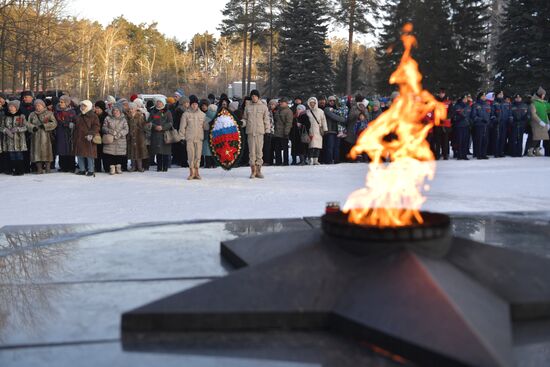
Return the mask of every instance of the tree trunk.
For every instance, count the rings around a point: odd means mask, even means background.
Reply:
[[[245,23],[243,26],[243,32],[242,36],[243,40],[243,44],[242,67],[242,92],[241,90],[242,96],[240,97],[244,98],[246,94],[246,66],[247,50],[248,28],[248,0],[246,0],[245,3]]]
[[[269,87],[268,89],[269,97],[273,97],[273,80],[272,76],[273,72],[273,55],[274,41],[273,37],[274,33],[273,28],[273,1],[271,0],[269,1],[270,17],[270,39],[269,62]]]
[[[356,4],[355,0],[350,0],[349,18],[349,22],[348,27],[349,31],[348,36],[348,52],[347,57],[346,80],[346,95],[350,96],[352,93],[352,82],[353,60],[353,43],[354,27]]]
[[[5,57],[5,51],[6,47],[5,46],[7,21],[5,19],[2,26],[2,34],[0,38],[0,56],[1,70],[0,74],[1,74],[0,78],[1,90],[3,93],[5,90],[5,66],[6,62]]]
[[[251,88],[250,90],[252,64],[253,50],[254,35],[255,21],[256,18],[255,13],[255,0],[252,0],[252,10],[251,14],[253,18],[252,19],[251,29],[250,32],[249,53],[248,67],[247,82],[247,95],[250,94]]]

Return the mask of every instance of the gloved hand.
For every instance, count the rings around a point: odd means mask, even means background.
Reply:
[[[183,145],[186,143],[185,139],[182,139],[179,143]]]
[[[32,130],[33,132],[37,132],[38,131],[38,127],[34,126]]]
[[[45,130],[45,127],[42,123],[39,127],[40,129]]]
[[[74,128],[75,124],[72,122],[70,123],[69,124],[69,128],[72,130]]]
[[[546,123],[545,122],[541,120],[540,122],[539,120],[539,125],[542,127],[546,127]]]
[[[87,139],[85,140],[92,141],[93,137],[93,135],[88,135],[85,137]]]

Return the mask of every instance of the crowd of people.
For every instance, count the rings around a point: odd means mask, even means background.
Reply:
[[[155,165],[158,172],[165,172],[173,165],[189,168],[189,180],[200,179],[199,168],[215,168],[217,163],[209,145],[209,132],[219,111],[224,107],[230,111],[239,125],[242,137],[241,156],[236,165],[251,166],[250,178],[263,178],[262,167],[266,165],[306,165],[333,164],[349,161],[348,153],[363,130],[392,104],[398,94],[394,93],[390,98],[371,98],[370,102],[362,95],[340,98],[334,96],[326,97],[262,99],[257,89],[242,100],[230,100],[224,93],[217,99],[213,94],[202,100],[193,95],[186,97],[182,90],[177,90],[172,97],[143,101],[134,94],[129,99],[109,97],[94,103],[64,95],[57,97],[34,96],[30,91],[21,92],[21,99],[8,100],[0,93],[0,171],[15,176],[33,172],[39,175],[55,170],[93,177],[100,171],[114,176],[123,172],[145,172]],[[502,92],[490,93],[479,92],[475,100],[468,94],[452,101],[442,88],[436,97],[447,106],[447,117],[429,131],[428,140],[436,159],[468,160],[470,156],[480,159],[492,157],[550,156],[549,121],[550,103],[545,100],[546,92],[541,86],[531,95],[506,95]],[[423,122],[430,122],[434,115],[428,114]]]

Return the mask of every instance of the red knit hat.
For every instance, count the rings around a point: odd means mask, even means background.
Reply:
[[[132,94],[130,98],[131,103],[132,102],[139,97],[138,96],[137,94]]]

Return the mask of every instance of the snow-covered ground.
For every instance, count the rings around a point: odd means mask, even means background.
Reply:
[[[326,201],[339,201],[343,204],[351,192],[364,186],[367,165],[357,163],[326,166],[287,167],[267,167],[263,169],[266,179],[249,180],[249,168],[234,169],[228,172],[221,169],[201,170],[203,181],[186,181],[187,169],[172,169],[167,173],[148,172],[144,173],[126,173],[114,176],[99,174],[94,178],[58,173],[40,176],[31,174],[20,177],[0,176],[0,225],[19,224],[84,223],[116,223],[210,219],[261,218],[316,216],[322,214]],[[445,212],[476,211],[515,211],[550,210],[550,158],[539,157],[491,159],[487,161],[439,161],[424,209]]]

